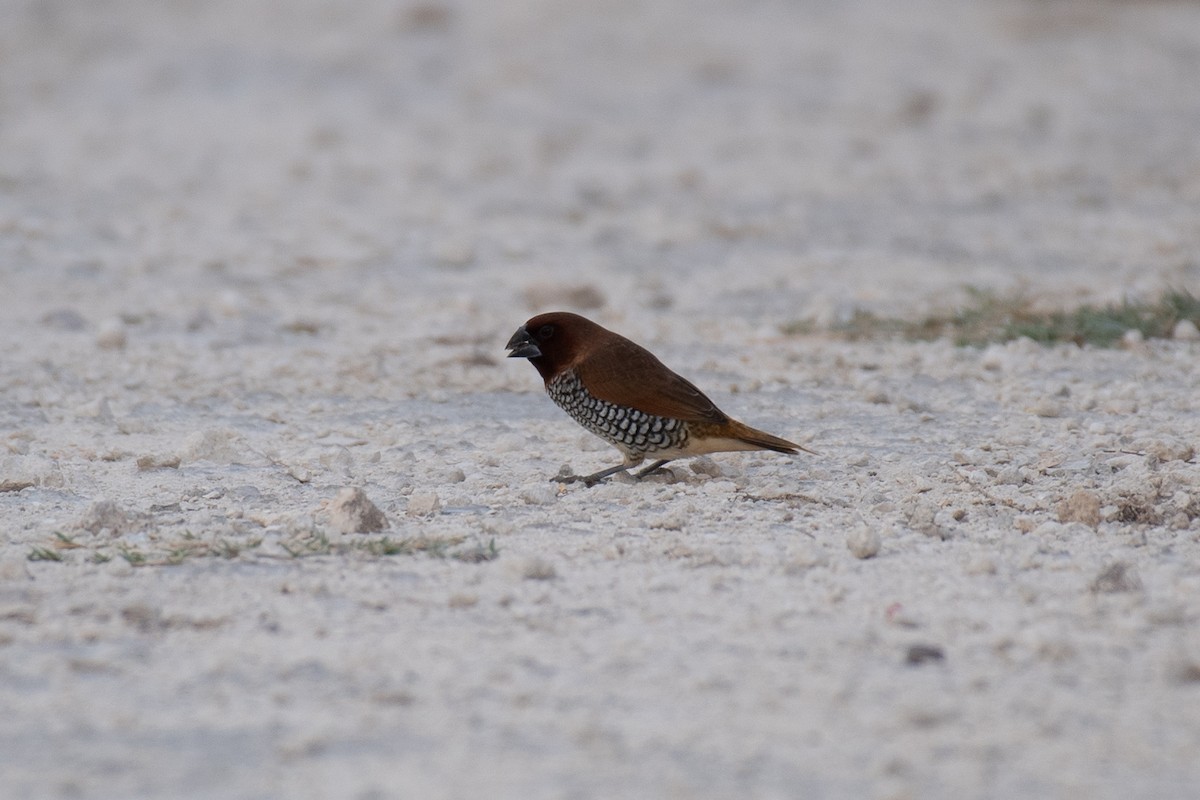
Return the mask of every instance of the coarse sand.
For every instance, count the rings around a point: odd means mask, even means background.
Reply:
[[[641,2],[0,0],[0,795],[4,798],[1054,798],[1190,800],[1200,796],[1200,356],[1194,329],[1109,350],[1018,341],[968,349],[944,341],[844,341],[828,331],[861,311],[910,319],[954,310],[972,290],[1025,294],[1043,308],[1155,298],[1164,289],[1200,290],[1200,3],[1099,0]],[[554,408],[527,362],[504,358],[503,342],[531,314],[558,308],[581,312],[645,345],[739,419],[817,450],[821,455],[729,454],[673,463],[666,474],[587,487],[553,482],[561,467],[594,472],[620,457]]]

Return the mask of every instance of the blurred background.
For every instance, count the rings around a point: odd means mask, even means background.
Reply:
[[[483,335],[551,307],[571,307],[612,319],[717,314],[767,328],[801,319],[828,326],[861,309],[900,317],[945,309],[973,288],[1028,292],[1048,303],[1107,302],[1200,282],[1200,3],[1091,0],[748,1],[590,0],[363,2],[232,0],[2,0],[0,38],[0,312],[8,321],[90,327],[111,316],[182,330],[253,312],[280,324],[327,325],[372,317],[400,336],[419,336],[434,315]]]

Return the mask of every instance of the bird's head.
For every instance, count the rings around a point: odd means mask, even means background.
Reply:
[[[509,350],[508,357],[528,358],[546,381],[576,362],[590,349],[605,329],[585,318],[568,312],[551,312],[532,317],[512,335],[505,348]]]

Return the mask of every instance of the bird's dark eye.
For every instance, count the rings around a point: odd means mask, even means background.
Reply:
[[[542,340],[548,339],[554,334],[555,330],[554,326],[550,324],[546,324],[541,327],[538,332],[538,338]]]

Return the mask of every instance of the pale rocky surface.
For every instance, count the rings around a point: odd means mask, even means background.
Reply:
[[[422,2],[7,2],[0,46],[0,795],[16,798],[558,798],[562,797],[1195,798],[1200,792],[1200,341],[1187,325],[1171,341],[1128,339],[1126,349],[845,341],[780,333],[798,319],[826,326],[861,310],[908,317],[951,310],[969,287],[1028,291],[1048,305],[1150,298],[1166,287],[1200,289],[1200,4],[1181,2]],[[550,476],[611,465],[616,454],[554,409],[527,363],[503,360],[503,341],[534,311],[573,307],[649,346],[735,416],[816,449],[821,455],[721,454],[643,481],[557,486]],[[373,534],[337,516],[336,497],[358,488],[388,526]]]

